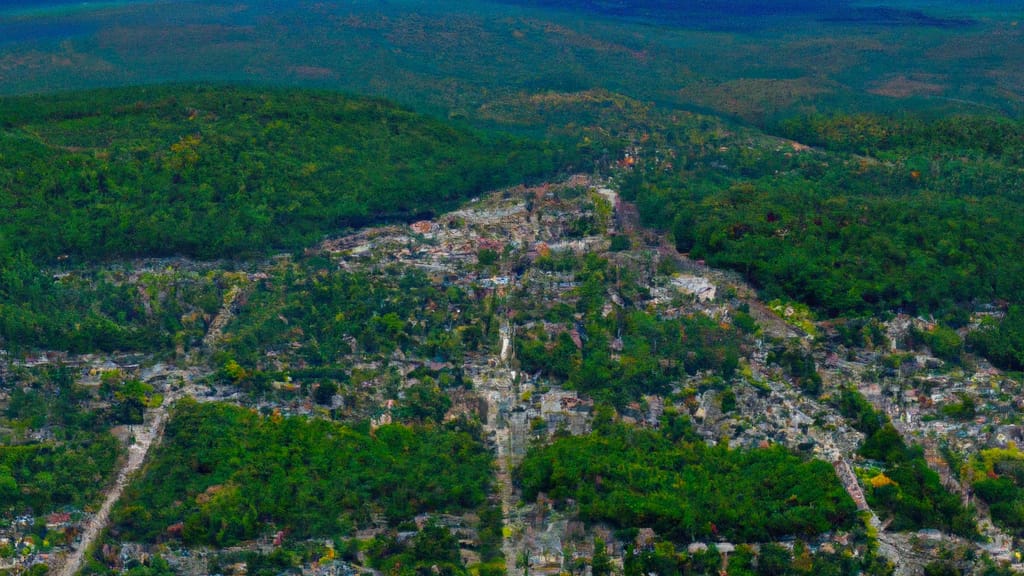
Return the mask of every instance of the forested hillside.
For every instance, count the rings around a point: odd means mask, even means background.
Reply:
[[[153,351],[167,348],[175,342],[187,346],[201,337],[206,329],[205,321],[219,309],[226,284],[221,274],[181,273],[173,269],[135,274],[131,271],[105,271],[93,269],[66,269],[55,273],[40,269],[25,252],[4,251],[0,245],[0,347],[17,352],[39,347],[77,352],[127,350]]]
[[[671,230],[677,249],[714,266],[736,269],[764,291],[765,297],[801,301],[829,317],[903,311],[919,314],[935,313],[956,325],[962,324],[970,307],[997,301],[1024,302],[1024,262],[1018,257],[1024,247],[1024,129],[1019,122],[983,117],[928,118],[857,115],[791,119],[777,130],[795,140],[774,152],[762,146],[724,146],[710,153],[692,146],[676,170],[652,161],[626,178],[625,194],[636,200],[647,222]]]
[[[533,144],[477,135],[425,118],[381,101],[325,93],[216,87],[162,87],[85,92],[58,96],[3,99],[0,103],[0,206],[0,249],[23,250],[33,257],[51,260],[63,255],[89,259],[131,256],[185,255],[206,258],[265,253],[269,248],[293,248],[315,242],[325,234],[343,228],[428,213],[488,189],[554,170],[555,153]]]

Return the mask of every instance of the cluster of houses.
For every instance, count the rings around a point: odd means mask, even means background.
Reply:
[[[26,570],[38,564],[51,565],[57,555],[75,543],[80,527],[87,517],[82,510],[71,507],[65,507],[42,516],[35,516],[30,513],[22,513],[9,518],[0,519],[0,569],[16,573]]]

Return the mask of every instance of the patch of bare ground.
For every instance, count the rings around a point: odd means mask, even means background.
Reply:
[[[717,109],[726,111],[746,119],[755,119],[791,107],[797,103],[835,92],[836,86],[834,82],[821,77],[803,77],[788,79],[766,78],[742,78],[720,83],[704,82],[683,88],[678,93],[682,99]]]
[[[933,96],[943,94],[950,86],[938,82],[945,79],[938,75],[901,75],[889,77],[876,83],[866,91],[872,94],[903,99],[918,96]]]

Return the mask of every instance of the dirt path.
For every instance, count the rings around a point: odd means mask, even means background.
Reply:
[[[221,337],[223,328],[227,325],[234,316],[234,306],[243,290],[238,284],[230,287],[224,297],[223,304],[218,314],[211,323],[206,334],[203,339],[203,348],[207,350],[211,349]]]
[[[107,492],[101,507],[88,521],[83,531],[80,544],[64,561],[61,566],[53,566],[53,574],[60,576],[73,576],[81,568],[85,554],[92,546],[109,523],[109,515],[113,507],[120,498],[132,475],[140,469],[151,447],[161,440],[168,412],[167,407],[180,397],[180,395],[169,398],[159,407],[148,413],[142,429],[135,434],[135,442],[129,447],[127,460],[119,472],[113,485]]]

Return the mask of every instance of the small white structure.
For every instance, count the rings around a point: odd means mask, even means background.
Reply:
[[[672,277],[671,285],[679,291],[683,293],[695,296],[698,301],[703,302],[709,302],[714,300],[716,293],[716,288],[714,284],[706,278],[692,275],[677,274]]]

